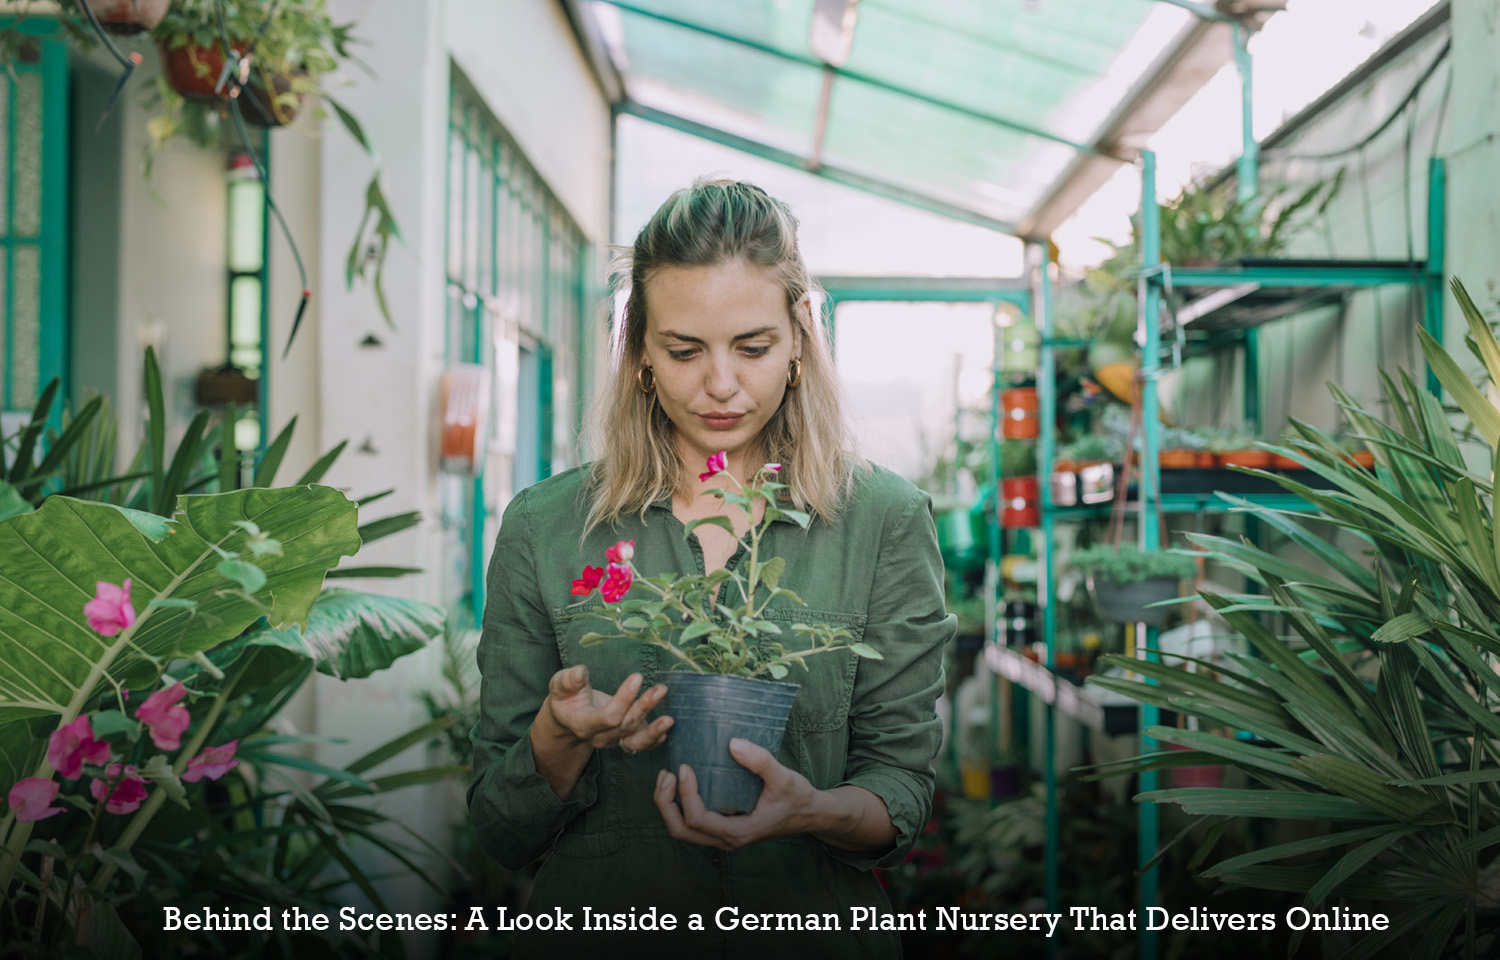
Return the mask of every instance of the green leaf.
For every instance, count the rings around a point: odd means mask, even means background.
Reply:
[[[848,648],[858,656],[862,658],[878,660],[883,660],[881,653],[873,647],[864,642],[850,644]]]
[[[774,679],[780,680],[786,677],[789,672],[787,667],[780,663],[772,663],[768,665],[768,671]]]
[[[794,521],[800,527],[804,530],[808,528],[811,519],[808,513],[790,509],[782,509],[780,512]]]
[[[1305,773],[1329,790],[1354,800],[1394,820],[1429,825],[1451,822],[1451,817],[1434,798],[1418,790],[1406,787],[1390,786],[1382,774],[1342,757],[1326,755],[1299,757],[1291,762],[1293,767]]]
[[[729,518],[721,515],[717,515],[709,517],[697,518],[685,525],[685,537],[690,536],[696,528],[705,524],[719,527],[734,535],[734,528]]]
[[[376,565],[366,566],[344,566],[328,572],[327,577],[336,579],[377,578],[385,579],[402,577],[423,572],[423,568],[411,567]]]
[[[1177,803],[1189,814],[1200,815],[1205,814],[1274,819],[1384,821],[1388,818],[1351,799],[1319,793],[1294,793],[1285,791],[1219,788],[1178,788],[1143,792],[1135,797],[1136,801],[1169,802]]]
[[[367,677],[392,665],[397,659],[422,648],[443,633],[445,616],[440,607],[416,601],[331,587],[324,590],[309,609],[305,630],[296,626],[280,629],[261,624],[236,643],[239,647],[260,645],[279,647],[315,662],[317,671],[343,680]]]
[[[1207,869],[1203,874],[1208,877],[1218,877],[1228,872],[1268,861],[1320,852],[1352,843],[1390,834],[1404,836],[1412,832],[1410,827],[1382,824],[1338,832],[1270,846],[1224,860]]]
[[[409,512],[379,519],[360,526],[359,531],[362,543],[367,545],[375,541],[417,526],[421,520],[421,514],[417,511]]]
[[[352,773],[361,774],[395,757],[406,750],[431,739],[454,724],[458,718],[451,715],[445,715],[426,722],[374,749],[347,765],[346,769]],[[377,784],[383,781],[377,780]]]
[[[186,793],[181,781],[164,754],[157,753],[153,755],[148,763],[140,769],[141,775],[166,792],[168,798],[186,809],[192,809],[186,798]]]
[[[0,481],[0,522],[10,517],[32,512],[33,506],[21,496],[18,490],[7,482]]]
[[[265,613],[278,629],[305,621],[326,569],[358,549],[355,506],[340,492],[324,486],[180,497],[177,515],[155,537],[139,528],[130,514],[114,506],[53,496],[38,511],[0,523],[0,582],[5,584],[6,603],[0,605],[0,660],[11,668],[0,672],[0,724],[27,716],[50,715],[71,720],[83,706],[110,687],[105,675],[134,687],[152,684],[169,658],[190,656],[231,639]],[[266,585],[255,604],[223,588],[219,550],[238,548],[246,535],[234,522],[250,518],[288,543],[284,556],[265,560]],[[132,601],[141,612],[133,628],[117,637],[102,638],[90,628],[82,611],[97,581],[120,583],[132,580]],[[161,594],[198,602],[194,610],[152,607],[151,601]],[[88,550],[69,548],[68,544],[90,544]]]
[[[323,455],[297,480],[295,485],[301,485],[319,483],[347,446],[348,440],[343,440]]]
[[[128,874],[139,889],[147,874],[127,849],[118,846],[106,849],[102,845],[95,843],[92,849],[92,853],[99,862],[112,865]]]
[[[298,418],[294,415],[268,446],[264,455],[254,474],[254,487],[270,487],[274,482],[275,477],[292,439]]]
[[[1373,633],[1371,639],[1381,643],[1404,643],[1422,636],[1432,630],[1432,623],[1425,617],[1412,612],[1399,615],[1388,621]]]
[[[256,593],[265,585],[266,577],[263,571],[257,566],[247,561],[239,560],[224,560],[219,563],[216,568],[221,575],[237,583],[245,593],[252,595]]]
[[[140,722],[130,717],[118,710],[104,710],[93,714],[90,721],[90,725],[96,739],[101,739],[119,733],[126,733],[132,741],[137,739],[140,729]]]
[[[1457,363],[1425,329],[1417,327],[1418,338],[1429,367],[1493,450],[1500,443],[1500,412],[1470,380]]]
[[[784,557],[777,556],[761,563],[757,578],[770,589],[775,590],[785,570],[786,562]]]
[[[698,620],[689,625],[683,632],[680,639],[684,642],[695,640],[714,631],[719,626],[709,621]]]
[[[1346,880],[1356,874],[1372,860],[1402,838],[1414,832],[1417,828],[1409,827],[1372,838],[1347,854],[1321,879],[1308,892],[1306,901],[1309,908],[1319,905]]]

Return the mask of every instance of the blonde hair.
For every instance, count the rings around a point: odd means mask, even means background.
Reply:
[[[802,301],[819,289],[803,261],[796,240],[797,221],[784,205],[755,185],[741,181],[701,179],[669,196],[638,234],[632,247],[621,251],[612,264],[615,289],[629,283],[625,313],[613,353],[613,374],[604,384],[591,415],[591,436],[599,455],[588,476],[592,501],[585,529],[616,522],[625,511],[639,510],[643,519],[649,504],[688,489],[671,422],[653,396],[639,390],[637,374],[643,358],[647,324],[646,287],[655,271],[668,266],[713,266],[737,261],[759,267],[783,288],[789,317],[801,340],[801,382],[787,389],[783,402],[756,440],[766,462],[779,462],[794,505],[828,519],[835,517],[852,488],[855,471],[868,468],[853,452],[825,326]]]

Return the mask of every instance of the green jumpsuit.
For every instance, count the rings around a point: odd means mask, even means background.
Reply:
[[[606,547],[621,539],[635,540],[634,564],[643,575],[704,570],[703,554],[665,500],[582,539],[587,500],[585,466],[523,489],[506,509],[488,573],[488,595],[478,656],[483,677],[481,719],[473,733],[475,777],[467,801],[481,843],[501,864],[517,869],[545,855],[525,912],[570,915],[574,932],[551,931],[518,937],[515,956],[657,956],[751,957],[816,955],[824,960],[900,956],[899,938],[870,917],[890,909],[871,867],[899,864],[929,820],[941,724],[935,713],[944,647],[955,629],[945,610],[942,567],[928,495],[881,467],[862,474],[836,522],[814,519],[806,531],[785,517],[770,523],[759,554],[786,558],[782,583],[808,605],[772,603],[767,619],[842,625],[883,654],[883,660],[860,659],[846,650],[818,655],[786,679],[801,683],[778,760],[822,789],[854,783],[883,800],[898,834],[891,849],[868,856],[835,849],[807,835],[780,838],[728,853],[670,838],[652,794],[665,749],[630,755],[615,749],[594,751],[568,801],[560,800],[535,768],[528,732],[555,671],[582,662],[595,689],[612,694],[631,672],[643,672],[647,690],[665,667],[657,649],[620,638],[583,649],[578,639],[606,621],[568,617],[571,582],[586,564],[602,565]],[[579,931],[584,912],[639,915],[652,906],[680,921],[674,933]],[[746,931],[743,916],[781,913],[803,919],[770,918],[769,925],[804,929]],[[809,932],[831,916],[840,922],[840,930]],[[696,913],[704,930],[686,929]],[[728,562],[743,563],[744,546]]]

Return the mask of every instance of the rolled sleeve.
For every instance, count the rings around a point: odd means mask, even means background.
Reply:
[[[867,789],[883,801],[898,835],[890,850],[875,855],[827,847],[830,855],[857,868],[888,867],[901,863],[929,820],[935,779],[933,761],[941,746],[942,728],[934,707],[943,684],[942,662],[945,646],[954,634],[956,619],[945,611],[943,568],[928,496],[916,490],[902,512],[889,525],[880,545],[864,640],[882,654],[882,660],[861,659],[850,710],[849,754],[843,783]]]
[[[550,679],[563,666],[539,587],[525,490],[506,509],[487,575],[487,598],[478,653],[481,675],[480,720],[472,732],[475,777],[467,796],[471,818],[481,844],[501,865],[518,870],[547,851],[560,830],[598,800],[599,756],[592,755],[567,801],[559,798],[536,768],[529,731],[547,692]]]

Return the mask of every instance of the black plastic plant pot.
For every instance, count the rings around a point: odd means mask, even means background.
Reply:
[[[1120,623],[1133,623],[1142,622],[1152,626],[1162,626],[1169,614],[1172,607],[1154,607],[1150,605],[1177,598],[1180,592],[1180,580],[1170,577],[1156,577],[1133,583],[1113,583],[1095,577],[1092,581],[1092,590],[1101,615],[1108,620]]]
[[[667,739],[667,767],[675,774],[684,763],[693,769],[699,794],[707,809],[722,814],[748,813],[756,806],[764,782],[734,760],[728,749],[731,738],[744,738],[777,755],[797,691],[798,684],[722,675],[670,672],[662,678],[668,689],[662,708],[675,721]]]

